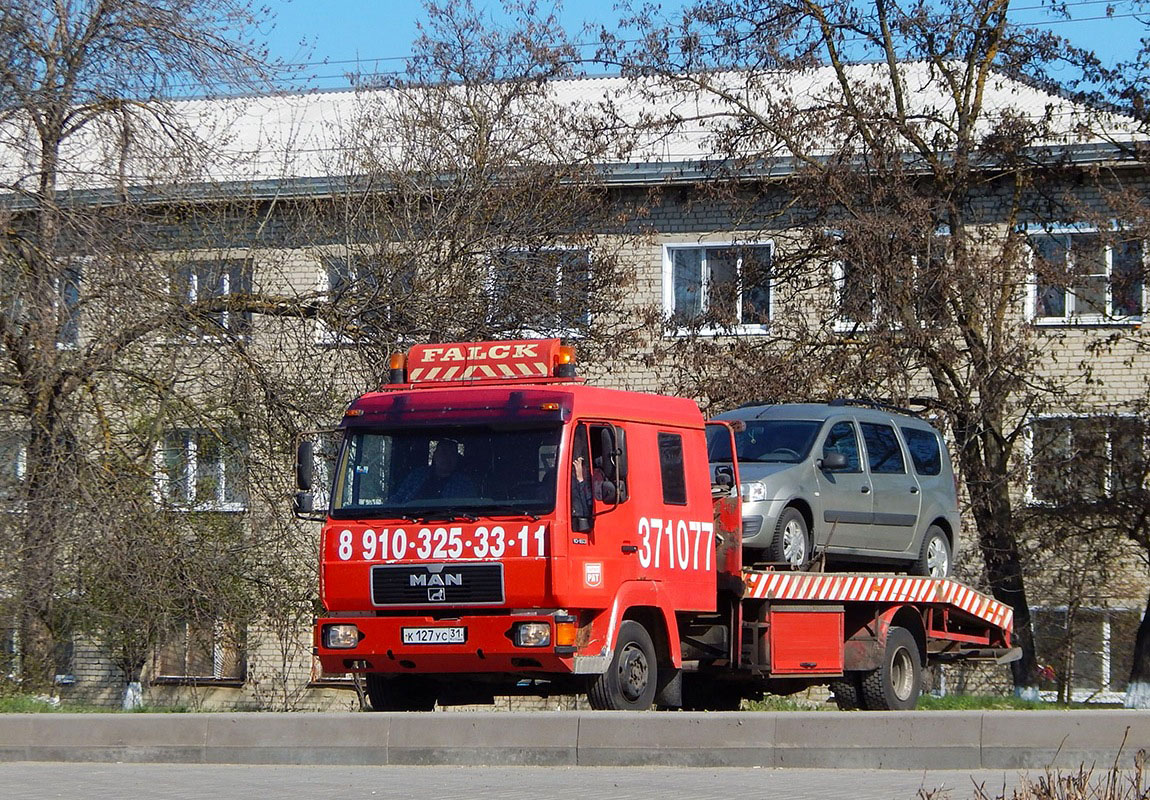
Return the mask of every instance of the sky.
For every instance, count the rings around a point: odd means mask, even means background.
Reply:
[[[268,38],[272,55],[290,63],[309,64],[300,74],[299,88],[340,88],[348,86],[346,75],[349,71],[369,70],[392,71],[400,69],[417,35],[416,22],[425,15],[419,0],[266,0],[277,23]],[[1067,22],[1052,16],[1045,8],[1051,0],[1014,0],[1013,20],[1020,23],[1042,23],[1080,45],[1093,49],[1107,62],[1132,57],[1142,36],[1150,36],[1150,12],[1135,18],[1129,0],[1065,0],[1074,21]],[[570,31],[579,31],[584,23],[609,24],[617,18],[613,0],[569,0],[561,17]],[[664,10],[676,10],[685,4],[679,0],[663,2]],[[474,0],[478,8],[497,8],[499,3]]]

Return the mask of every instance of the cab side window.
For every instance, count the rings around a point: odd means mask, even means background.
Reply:
[[[668,433],[658,433],[658,442],[662,491],[664,504],[675,505],[686,505],[687,499],[683,458],[683,448],[681,435]]]
[[[846,466],[834,472],[853,473],[861,472],[861,461],[858,440],[853,422],[840,421],[834,424],[828,433],[823,445],[823,454],[824,458],[830,453],[841,453],[846,459]]]
[[[891,426],[875,423],[865,423],[860,424],[867,450],[869,467],[872,474],[905,474],[905,466],[901,449],[896,433]]]
[[[593,517],[592,490],[587,426],[581,423],[575,428],[571,451],[570,485],[571,525],[573,531],[584,532],[591,530]]]

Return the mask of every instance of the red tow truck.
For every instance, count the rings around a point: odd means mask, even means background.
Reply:
[[[575,376],[574,349],[550,340],[417,345],[392,357],[388,386],[354,399],[339,426],[342,438],[326,509],[313,509],[312,444],[302,439],[298,453],[296,513],[324,516],[320,554],[320,596],[326,613],[315,622],[315,651],[326,673],[362,673],[373,710],[431,710],[438,705],[491,702],[496,695],[585,693],[595,709],[737,709],[741,700],[828,684],[840,708],[913,709],[928,665],[963,659],[1012,660],[1010,608],[953,580],[866,573],[801,572],[742,564],[738,464],[711,471],[706,436],[733,436],[725,423],[706,423],[696,403],[687,399],[592,387]]]

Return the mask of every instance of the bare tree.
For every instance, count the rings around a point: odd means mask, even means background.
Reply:
[[[1044,254],[1033,228],[1077,211],[1073,187],[1091,183],[1090,173],[1066,157],[1076,143],[1130,132],[1128,121],[1067,100],[1065,93],[1097,78],[1096,59],[1051,34],[1010,24],[1008,1],[956,0],[929,5],[892,2],[794,2],[769,6],[738,0],[705,0],[685,11],[680,25],[668,26],[643,11],[628,21],[644,35],[639,49],[609,40],[602,57],[648,79],[645,97],[653,110],[638,121],[649,130],[704,125],[715,156],[710,172],[731,192],[734,228],[749,238],[767,229],[780,237],[771,270],[781,292],[803,305],[803,313],[772,317],[770,339],[738,337],[734,348],[712,340],[676,341],[675,347],[732,350],[737,357],[678,361],[711,368],[694,373],[694,382],[740,386],[751,365],[770,364],[766,372],[798,374],[797,384],[764,386],[768,397],[790,399],[813,388],[905,400],[919,393],[944,415],[954,439],[988,583],[995,596],[1015,608],[1016,639],[1025,653],[1012,672],[1018,690],[1037,686],[1033,637],[1012,486],[1018,450],[1029,414],[1062,404],[1089,382],[1089,363],[1077,372],[1051,367],[1060,357],[1060,336],[1033,327],[1033,273],[1055,296],[1078,284],[1086,268]],[[1084,82],[1068,86],[1053,79],[1061,68]],[[709,393],[723,405],[729,402],[729,389]]]
[[[161,179],[196,175],[188,170],[204,146],[175,123],[171,94],[223,86],[238,89],[260,85],[265,75],[263,55],[250,39],[262,13],[243,2],[44,0],[9,0],[0,9],[0,142],[5,150],[2,261],[0,385],[13,426],[24,432],[25,470],[18,500],[20,511],[5,559],[17,606],[24,683],[35,688],[51,680],[53,648],[71,625],[65,607],[77,580],[72,555],[78,527],[91,518],[83,504],[93,480],[111,478],[97,448],[102,395],[108,384],[123,378],[151,388],[164,384],[140,370],[143,340],[179,320],[195,323],[202,309],[171,310],[182,301],[166,280],[167,272],[151,271],[130,193]],[[135,469],[152,457],[137,447]],[[83,339],[76,336],[79,317],[88,322]],[[105,507],[113,499],[102,495],[94,500]]]

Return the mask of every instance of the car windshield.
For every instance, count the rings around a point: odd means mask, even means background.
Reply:
[[[556,494],[556,461],[561,431],[557,425],[512,428],[475,425],[467,426],[381,430],[348,430],[337,472],[331,512],[333,517],[390,517],[416,519],[465,519],[486,515],[511,514],[540,515],[554,510]]]
[[[821,422],[804,420],[745,420],[745,429],[736,433],[734,437],[737,456],[741,462],[770,462],[797,463],[806,458],[821,426]],[[729,437],[724,429],[713,428],[708,431],[708,457],[711,462],[731,462]]]

